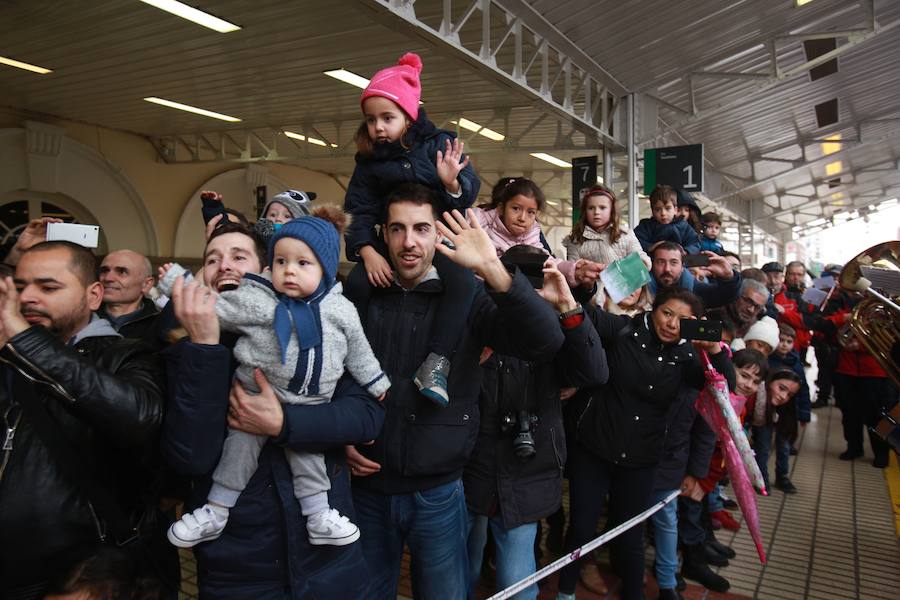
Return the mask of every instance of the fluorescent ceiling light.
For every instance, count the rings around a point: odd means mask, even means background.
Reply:
[[[546,200],[546,203],[552,206],[558,206],[559,204],[560,203],[550,200]]]
[[[842,171],[842,161],[835,161],[830,163],[826,164],[825,169],[827,176],[832,176],[837,174]]]
[[[320,139],[306,136],[304,135],[289,131],[283,131],[284,135],[290,138],[325,147],[329,146],[337,149],[338,145],[333,143],[329,143]]]
[[[323,74],[364,90],[369,85],[369,79],[344,69],[338,69],[334,70],[324,71]]]
[[[839,133],[826,138],[825,142],[822,143],[822,150],[824,155],[827,155],[835,153],[841,150],[842,146],[840,142],[841,138],[841,134]]]
[[[841,200],[843,197],[843,193],[837,192],[839,193],[834,193],[830,195],[831,199],[837,201],[837,200]]]
[[[802,6],[811,2],[813,1],[811,0],[795,0],[796,4],[797,7]]]
[[[477,123],[465,118],[461,118],[458,120],[452,120],[451,123],[456,124],[460,127],[476,133],[494,141],[503,141],[506,137],[500,133],[485,127]]]
[[[241,119],[220,113],[215,112],[172,101],[156,97],[147,97],[143,100],[153,103],[168,107],[193,113],[208,117],[230,122],[240,122]]]
[[[540,153],[530,153],[530,156],[544,161],[559,167],[567,168],[571,168],[572,164],[565,161],[559,158],[553,156],[546,153],[538,152]]]
[[[47,74],[52,72],[52,70],[27,63],[0,56],[0,63],[9,66],[29,71],[40,74]]]
[[[214,30],[221,33],[226,33],[236,31],[241,29],[239,26],[187,5],[176,0],[139,0],[145,3],[200,25]]]
[[[604,178],[601,176],[597,176],[596,180],[597,182],[597,184],[602,185],[604,184]]]

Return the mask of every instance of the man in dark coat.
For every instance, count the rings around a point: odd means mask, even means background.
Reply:
[[[393,384],[384,402],[387,413],[384,428],[374,444],[348,449],[349,462],[355,475],[353,493],[363,549],[373,582],[368,599],[396,599],[404,544],[409,544],[412,561],[413,595],[431,598],[464,598],[467,590],[467,516],[461,474],[474,446],[479,424],[478,396],[482,377],[477,363],[484,347],[529,360],[552,358],[564,341],[558,317],[550,305],[539,297],[521,271],[511,275],[499,261],[490,240],[477,223],[470,225],[457,211],[451,219],[452,230],[437,222],[435,193],[420,184],[403,184],[388,197],[383,231],[395,277],[390,288],[376,288],[361,319],[374,352]],[[454,243],[455,251],[441,245],[439,250],[461,266],[475,271],[484,281],[470,304],[453,307],[467,315],[469,323],[456,349],[448,380],[449,404],[441,408],[421,395],[410,377],[428,353],[428,342],[440,319],[445,289],[432,264],[440,233]]]
[[[257,378],[260,394],[250,395],[238,384],[232,385],[234,336],[221,335],[214,308],[216,293],[238,286],[243,274],[261,272],[266,250],[252,232],[239,224],[229,223],[216,229],[206,245],[203,275],[204,288],[197,279],[182,288],[176,284],[171,303],[188,336],[163,353],[169,366],[169,400],[162,442],[163,457],[177,472],[193,478],[193,490],[187,510],[204,504],[226,435],[226,426],[271,437],[260,454],[256,471],[230,514],[228,525],[218,539],[194,547],[201,598],[220,600],[317,600],[321,598],[367,598],[369,575],[359,543],[326,549],[309,545],[303,516],[293,492],[292,477],[282,447],[324,452],[330,481],[329,504],[354,520],[349,478],[342,445],[374,439],[383,421],[382,407],[348,376],[340,381],[330,402],[314,406],[282,405],[260,372]]]
[[[152,491],[152,464],[163,414],[162,368],[152,351],[136,340],[123,340],[107,322],[91,314],[101,305],[103,289],[97,278],[96,261],[90,250],[66,241],[40,243],[25,250],[18,264],[14,282],[9,278],[0,284],[0,341],[3,384],[0,388],[0,409],[6,430],[0,463],[0,597],[20,599],[42,598],[53,581],[64,577],[73,567],[92,556],[101,542],[123,544],[133,537],[138,523],[153,523],[156,509]],[[138,562],[148,577],[167,560],[177,568],[177,555],[164,542],[164,530],[141,529],[127,549],[145,549]],[[167,581],[173,591],[178,581]]]
[[[103,303],[97,314],[102,318],[106,319],[123,337],[148,340],[152,343],[156,342],[155,326],[159,312],[152,300],[146,296],[154,284],[151,264],[145,256],[128,249],[111,252],[101,261],[99,278],[104,290]]]

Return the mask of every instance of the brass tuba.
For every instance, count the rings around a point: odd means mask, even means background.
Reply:
[[[865,297],[852,311],[849,326],[852,336],[868,350],[885,370],[896,386],[900,386],[900,307],[895,300],[900,297],[900,241],[890,241],[873,246],[855,257],[845,265],[841,273],[839,283],[842,288],[862,293]],[[900,403],[892,407],[888,405],[883,409],[880,421],[870,429],[886,440],[900,455]],[[842,343],[848,341],[846,334],[841,336]]]
[[[896,385],[900,387],[900,308],[896,301],[900,294],[900,241],[889,241],[874,246],[859,254],[846,264],[841,272],[839,283],[843,289],[862,293],[865,297],[852,311],[849,323],[850,329],[860,343],[872,354]]]

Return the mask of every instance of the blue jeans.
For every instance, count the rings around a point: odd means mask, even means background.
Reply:
[[[768,460],[772,444],[773,425],[757,426],[752,427],[753,443],[753,449],[756,454],[756,460],[764,480],[767,490],[770,486],[768,474]],[[777,432],[775,434],[776,472],[776,480],[788,477],[789,471],[790,443]]]
[[[484,550],[487,540],[487,531],[490,526],[495,546],[496,570],[496,591],[505,589],[536,571],[534,551],[534,542],[537,532],[537,523],[527,523],[509,530],[505,529],[499,516],[491,517],[476,514],[469,511],[468,557],[469,561],[469,600],[475,600],[478,582],[480,578]],[[533,600],[537,598],[539,590],[537,584],[533,584],[512,597],[516,600]]]
[[[656,553],[656,563],[655,572],[659,589],[676,589],[676,574],[678,567],[677,545],[678,541],[678,519],[677,508],[678,504],[676,498],[650,517],[654,526]],[[653,503],[659,502],[665,499],[673,490],[661,490],[654,492]]]
[[[354,487],[353,496],[363,553],[369,567],[370,587],[367,598],[374,600],[396,600],[404,543],[408,545],[411,558],[411,574],[413,594],[415,598],[458,600],[466,596],[468,571],[466,542],[467,526],[467,512],[461,479],[431,489],[405,494],[388,495]]]
[[[720,494],[721,488],[719,484],[716,484],[714,488],[707,494],[708,508],[709,512],[713,513],[724,509],[724,505]]]

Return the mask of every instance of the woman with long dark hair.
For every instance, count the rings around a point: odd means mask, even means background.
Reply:
[[[679,288],[666,289],[656,296],[652,311],[631,317],[609,314],[593,307],[587,311],[607,352],[610,376],[606,384],[593,389],[577,410],[577,417],[569,446],[568,464],[571,517],[566,542],[567,552],[578,548],[592,538],[605,498],[609,493],[609,525],[614,526],[645,510],[651,504],[656,467],[660,460],[666,433],[667,412],[682,385],[700,389],[705,385],[704,369],[699,358],[699,349],[707,352],[715,368],[734,385],[734,371],[730,361],[718,342],[688,342],[681,338],[680,320],[699,318],[703,311],[702,301],[692,293]],[[636,600],[642,597],[644,563],[643,548],[643,527],[642,523],[619,535],[612,544],[613,564],[622,581],[622,600]],[[580,566],[578,561],[562,569],[559,584],[559,599],[573,599]]]

